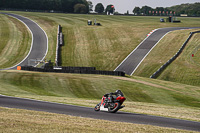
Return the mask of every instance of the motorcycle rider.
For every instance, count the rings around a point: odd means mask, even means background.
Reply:
[[[122,96],[123,97],[124,96],[121,90],[116,90],[114,93],[110,92],[112,93],[108,93],[103,96],[107,98],[105,99],[108,99],[108,102],[112,102],[113,100],[113,95],[115,95],[117,97]]]
[[[120,91],[122,90],[116,90],[114,93],[110,92],[112,93],[108,93],[103,96],[107,97],[109,95],[116,95],[117,97],[120,96],[124,96],[122,92]]]

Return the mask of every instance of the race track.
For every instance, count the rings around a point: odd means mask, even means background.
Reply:
[[[172,31],[176,30],[189,29],[194,29],[191,27],[192,28],[186,27],[174,27],[170,28],[164,28],[158,29],[155,31],[142,42],[127,56],[115,70],[116,71],[122,71],[129,75],[132,75],[144,59],[148,54],[156,45],[163,37],[165,35],[169,32]]]
[[[119,112],[115,114],[103,112],[96,112],[91,108],[75,106],[63,104],[53,103],[26,99],[11,97],[0,95],[0,106],[5,107],[25,109],[31,110],[51,112],[54,113],[64,114],[76,116],[87,117],[91,118],[107,120],[125,122],[142,124],[157,125],[155,126],[169,127],[189,130],[200,131],[200,122],[195,122],[175,119],[160,117],[147,115]],[[118,71],[124,71],[128,74],[131,75],[148,53],[165,34],[170,31],[184,29],[189,29],[187,28],[162,28],[164,29],[159,29],[153,33],[138,46],[116,69]],[[31,49],[29,53],[25,59],[20,63],[10,69],[16,69],[17,65],[23,66],[28,64],[28,59],[38,59],[43,60],[47,52],[48,46],[48,40],[46,35],[44,31],[34,22],[27,18],[17,15],[6,13],[3,14],[9,15],[18,19],[28,26],[32,34],[33,40]],[[34,66],[38,64],[32,61],[30,65]]]
[[[71,105],[62,104],[39,101],[37,101],[28,99],[24,99],[12,97],[9,97],[0,95],[0,106],[4,107],[15,108],[26,109],[30,110],[43,111],[47,112],[63,114],[75,116],[85,117],[99,119],[114,121],[123,122],[152,125],[164,127],[168,127],[180,129],[191,130],[196,131],[200,131],[200,123],[198,122],[187,121],[183,120],[168,118],[154,116],[139,114],[120,112],[115,113],[99,112],[95,112],[92,108],[75,106]]]
[[[28,65],[32,66],[36,66],[38,63],[34,61],[29,61],[33,59],[36,60],[43,60],[45,57],[47,53],[48,47],[48,38],[44,30],[38,25],[36,23],[29,19],[25,17],[19,15],[7,13],[3,13],[1,14],[5,14],[15,18],[22,22],[27,26],[30,31],[32,35],[32,41],[31,48],[28,55],[19,63],[12,67],[6,69],[16,69],[18,65],[19,66],[24,66]]]

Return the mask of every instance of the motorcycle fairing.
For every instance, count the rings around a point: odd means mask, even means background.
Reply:
[[[104,105],[101,105],[100,108],[101,111],[108,111],[108,108],[104,108]]]
[[[108,111],[108,104],[107,106],[105,100],[107,100],[106,97],[103,96],[102,99],[100,107],[101,112],[102,111]]]

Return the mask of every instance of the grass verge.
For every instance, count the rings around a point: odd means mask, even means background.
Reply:
[[[191,133],[192,131],[181,130],[170,128],[166,128],[147,125],[135,124],[120,122],[115,122],[103,120],[99,120],[88,118],[83,118],[65,115],[50,113],[34,111],[32,111],[17,109],[4,108],[0,107],[0,116],[1,114],[0,123],[0,130],[5,133],[20,132],[30,132],[35,133],[35,132],[39,133],[46,132],[83,132],[81,133],[90,132],[109,132],[113,133],[118,132],[142,132],[146,133],[153,132],[151,133],[170,132]]]
[[[200,38],[200,33],[194,35],[193,36],[189,42],[186,46],[184,50],[180,56],[168,67],[167,68],[158,78],[164,80],[176,82],[179,82],[185,84],[189,84],[193,85],[200,86],[200,64],[200,43],[199,36]],[[192,57],[192,54],[194,54],[194,57]]]
[[[181,84],[171,82],[167,82],[137,77],[133,79],[125,77],[117,77],[97,75],[89,75],[67,74],[45,73],[37,73],[21,71],[2,71],[0,74],[0,90],[1,94],[19,97],[29,98],[41,100],[54,102],[71,104],[84,106],[93,107],[99,102],[102,96],[106,93],[112,92],[117,89],[121,89],[124,93],[127,99],[125,103],[126,107],[123,111],[138,113],[148,114],[155,115],[178,118],[191,120],[200,121],[199,113],[200,111],[199,105],[200,99],[200,88],[195,86],[188,86]]]

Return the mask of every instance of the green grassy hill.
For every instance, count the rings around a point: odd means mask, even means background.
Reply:
[[[159,79],[170,81],[178,82],[186,84],[197,85],[195,86],[200,86],[200,38],[200,34],[195,34],[190,41],[183,52],[177,60],[173,63],[160,75]],[[194,57],[192,57],[192,54],[194,54]]]
[[[138,77],[131,78],[95,75],[64,74],[48,73],[38,73],[22,71],[2,71],[0,74],[0,90],[1,94],[19,97],[29,98],[48,101],[72,104],[93,107],[100,101],[102,96],[106,93],[112,92],[117,89],[121,89],[124,93],[127,99],[126,103],[126,108],[124,108],[124,111],[141,113],[158,115],[172,117],[178,117],[175,115],[179,114],[178,118],[190,119],[195,120],[200,120],[199,114],[200,100],[200,87],[198,87],[169,82]]]
[[[159,23],[159,17],[150,17],[116,16],[94,15],[65,14],[43,13],[35,13],[17,12],[17,13],[32,19],[41,25],[43,29],[47,32],[49,39],[49,49],[47,59],[54,61],[55,57],[55,49],[57,28],[58,24],[62,25],[65,43],[64,47],[62,47],[62,66],[90,66],[95,67],[100,70],[114,70],[129,53],[145,38],[148,33],[154,29],[165,27],[199,27],[199,18],[179,18],[182,23]],[[190,32],[196,30],[181,30],[179,31],[175,31],[170,33],[162,39],[140,66],[134,75],[138,76],[149,77],[161,66],[175,54],[187,38]],[[199,72],[200,70],[198,66],[191,62],[188,57],[187,60],[188,64],[184,63],[183,59],[179,60],[179,65],[175,66],[184,73],[181,76],[179,71],[174,69],[166,70],[164,74],[158,78],[161,79],[199,86],[200,85],[199,78]],[[101,26],[87,26],[87,20],[93,20],[95,19],[103,25]],[[194,59],[198,65],[199,59],[198,61],[198,50]],[[198,40],[191,40],[190,44],[198,43]],[[187,52],[183,52],[181,56],[189,56]],[[194,51],[193,47],[191,47],[189,51]],[[179,69],[179,66],[184,66],[184,68]],[[189,76],[190,78],[185,81]],[[175,68],[173,65],[171,68]],[[187,77],[185,78],[179,78],[181,77]]]
[[[30,18],[39,23],[43,29],[47,32],[49,39],[49,51],[47,57],[47,59],[55,60],[55,50],[57,27],[59,23],[63,27],[63,31],[65,43],[65,45],[62,49],[62,66],[91,66],[96,67],[101,70],[114,70],[129,53],[145,38],[148,33],[154,29],[165,27],[182,27],[186,26],[193,27],[198,26],[199,18],[191,18],[189,19],[185,18],[181,18],[182,23],[177,24],[167,23],[159,23],[159,17],[143,17],[121,16],[92,15],[66,14],[44,13],[37,13],[17,12],[17,13]],[[102,26],[87,26],[87,20],[94,20],[95,18],[98,22],[102,24]],[[186,38],[182,38],[183,40]]]

